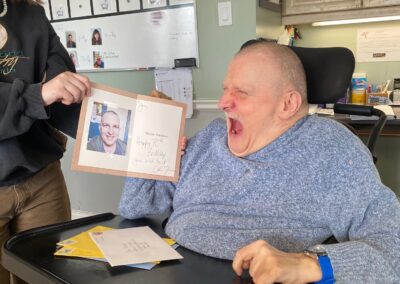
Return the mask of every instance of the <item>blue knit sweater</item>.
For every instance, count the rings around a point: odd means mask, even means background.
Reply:
[[[182,158],[180,177],[178,183],[128,178],[120,203],[120,214],[127,218],[136,218],[151,214],[164,213],[171,209],[171,215],[166,227],[167,234],[183,246],[200,253],[214,257],[232,259],[237,249],[259,239],[264,239],[277,248],[289,252],[299,252],[322,242],[333,234],[340,243],[324,246],[330,257],[337,283],[400,283],[400,205],[394,193],[382,184],[368,150],[359,139],[335,121],[314,116],[307,116],[299,121],[285,133],[264,148],[244,158],[234,156],[227,146],[226,122],[218,118],[188,142],[186,154]]]

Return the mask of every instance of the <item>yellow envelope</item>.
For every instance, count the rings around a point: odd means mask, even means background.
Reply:
[[[175,244],[177,242],[173,239],[169,238],[163,238],[163,239],[167,244],[171,246]]]
[[[55,252],[54,255],[59,256],[75,257],[88,258],[104,258],[104,256],[101,252],[101,251],[96,252],[94,251],[89,251],[77,248],[67,247],[62,247],[62,248]]]
[[[95,227],[90,229],[90,230],[83,232],[68,239],[62,241],[56,244],[65,247],[77,248],[92,251],[98,251],[98,247],[97,246],[92,240],[89,234],[87,233],[92,232],[99,232],[106,231],[114,229],[112,228],[101,226],[97,226]]]
[[[56,244],[64,247],[55,252],[54,255],[63,256],[77,257],[98,258],[104,258],[103,253],[99,250],[97,246],[92,240],[88,232],[97,232],[110,230],[114,229],[112,228],[101,226],[97,226],[87,231],[81,233],[70,238]]]

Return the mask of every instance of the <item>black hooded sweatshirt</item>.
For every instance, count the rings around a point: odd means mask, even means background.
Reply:
[[[66,137],[57,130],[60,130],[75,138],[80,108],[79,104],[67,106],[57,102],[48,107],[44,106],[41,94],[42,83],[50,80],[64,71],[75,71],[74,66],[51,25],[46,17],[43,7],[26,3],[22,1],[17,4],[8,3],[8,13],[0,19],[0,23],[7,32],[7,39],[5,44],[0,50],[0,186],[14,185],[33,175],[51,163],[61,158],[65,149]]]

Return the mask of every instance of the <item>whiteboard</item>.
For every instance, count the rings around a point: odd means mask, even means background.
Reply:
[[[195,2],[191,0],[142,0],[142,2],[131,0],[48,0],[45,4],[45,10],[57,34],[73,60],[78,71],[127,70],[137,70],[159,68],[174,68],[174,60],[184,58],[196,58],[197,64],[199,60],[198,52],[197,31],[195,8]],[[101,43],[91,42],[94,35],[101,39]],[[70,44],[66,45],[69,38]],[[107,6],[103,5],[107,1]]]

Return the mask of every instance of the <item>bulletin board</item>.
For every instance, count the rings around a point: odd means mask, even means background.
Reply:
[[[174,60],[184,58],[196,58],[197,65],[199,61],[198,54],[197,30],[194,0],[47,0],[44,5],[47,16],[63,44],[66,48],[78,71],[125,70],[145,70],[157,68],[174,68]]]

